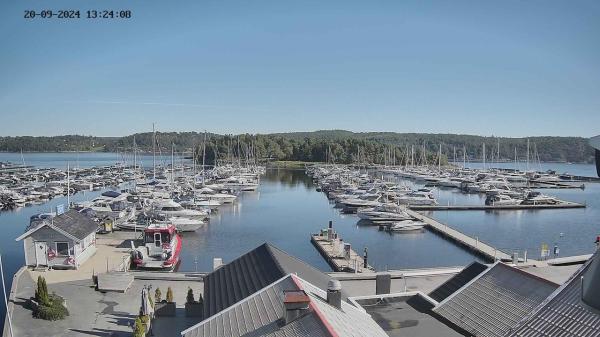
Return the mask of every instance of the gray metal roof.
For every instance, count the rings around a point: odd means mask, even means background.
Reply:
[[[288,275],[215,315],[182,332],[182,336],[189,337],[241,337],[259,336],[294,337],[349,336],[362,337],[388,337],[382,329],[373,321],[369,315],[347,303],[343,301],[341,310],[331,306],[325,300],[326,293],[322,290],[306,281],[294,275]],[[286,325],[283,322],[284,311],[283,300],[283,292],[289,290],[303,290],[310,296],[310,313]]]
[[[435,306],[419,293],[415,294],[408,293],[381,297],[374,296],[371,298],[360,299],[356,300],[372,317],[390,337],[426,337],[430,336],[459,337],[464,335],[461,329],[440,319],[435,313],[430,310]]]
[[[569,336],[588,337],[596,337],[600,336],[600,311],[591,308],[582,302],[582,284],[581,277],[588,277],[593,263],[600,264],[600,255],[597,251],[596,254],[591,258],[564,284],[559,288],[540,305],[514,329],[506,336],[533,337],[565,337]],[[596,284],[595,287],[600,289],[600,284]]]
[[[207,317],[213,315],[242,300],[288,274],[295,274],[320,287],[326,288],[327,283],[331,278],[313,267],[275,247],[269,244],[265,243],[204,277],[204,312]]]
[[[600,150],[600,135],[598,136],[596,136],[589,139],[589,144],[593,147],[598,150]]]
[[[96,231],[99,225],[90,218],[79,212],[75,210],[70,210],[65,213],[57,216],[49,220],[44,220],[51,222],[52,226],[61,230],[67,233],[80,240],[82,240],[90,234]]]
[[[445,299],[469,282],[480,274],[488,268],[487,266],[481,263],[475,261],[465,268],[460,272],[445,282],[437,288],[428,294],[430,297],[439,302],[443,301]]]
[[[558,286],[553,283],[502,263],[496,263],[436,306],[433,311],[457,326],[476,336],[499,337],[503,336],[554,291]]]

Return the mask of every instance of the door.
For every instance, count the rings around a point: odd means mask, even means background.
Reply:
[[[47,247],[48,249],[46,242],[42,241],[43,242],[34,242],[35,248],[36,265],[42,265],[47,266],[48,264]]]
[[[154,233],[154,242],[156,247],[160,247],[162,246],[162,242],[161,233]]]

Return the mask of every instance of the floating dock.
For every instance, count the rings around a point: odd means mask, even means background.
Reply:
[[[415,205],[409,206],[409,209],[417,211],[440,211],[447,210],[445,211],[456,210],[523,210],[546,209],[562,209],[583,208],[587,205],[578,203],[565,201],[559,204],[547,205],[476,205]]]
[[[410,209],[406,209],[406,212],[411,216],[425,223],[429,229],[463,246],[490,261],[494,261],[498,260],[505,261],[512,261],[513,257],[491,246],[480,241],[476,238],[473,238],[433,219],[416,212]]]
[[[311,234],[311,241],[335,272],[369,273],[374,272],[374,268],[369,265],[364,269],[364,258],[361,256],[351,249],[348,252],[344,253],[344,242],[340,239],[336,238],[331,240],[326,236],[319,234]]]

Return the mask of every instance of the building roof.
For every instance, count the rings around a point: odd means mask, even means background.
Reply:
[[[326,292],[297,276],[289,274],[215,315],[182,332],[182,336],[189,337],[262,336],[295,337],[313,336],[317,337],[350,336],[389,337],[367,313],[343,301],[340,310],[326,303]],[[284,296],[284,291],[293,291],[303,289],[310,298],[309,309],[307,314],[285,325],[283,318],[285,309],[283,304]]]
[[[355,301],[366,310],[383,330],[391,337],[414,337],[433,336],[458,337],[464,335],[464,331],[452,324],[442,319],[430,310],[435,306],[424,294],[411,292],[394,295],[359,297]]]
[[[597,272],[600,267],[600,255],[597,251],[575,274],[526,317],[519,324],[507,337],[538,337],[547,336],[558,337],[575,336],[596,337],[600,336],[600,311],[590,307],[582,301],[582,276],[585,281],[593,272]],[[600,284],[595,283],[596,291],[600,290]]]
[[[36,226],[23,234],[16,239],[17,242],[29,236],[38,230],[45,226],[47,226],[76,241],[80,241],[97,230],[98,224],[90,218],[75,210],[69,210],[69,211],[49,219],[45,219]]]
[[[288,274],[295,274],[325,290],[330,277],[304,262],[269,244],[265,243],[216,270],[204,277],[204,313],[206,317],[211,316],[242,300]]]
[[[445,319],[475,336],[500,337],[504,335],[554,291],[559,286],[551,282],[502,263],[498,262],[476,277],[438,304],[433,311]]]
[[[600,150],[600,135],[598,136],[596,136],[589,139],[589,144],[593,147],[598,150]]]
[[[489,267],[481,263],[475,261],[465,268],[460,272],[429,293],[429,297],[430,297],[439,303],[461,288],[484,271]]]

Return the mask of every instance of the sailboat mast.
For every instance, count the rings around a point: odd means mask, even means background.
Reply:
[[[204,187],[205,179],[205,162],[206,144],[206,130],[204,134],[203,149],[202,168],[202,184]],[[215,159],[216,161],[216,158]]]
[[[67,210],[70,206],[70,167],[68,162],[67,165]]]
[[[483,162],[483,170],[487,169],[486,168],[486,156],[485,141],[483,144],[483,158],[482,156]]]
[[[156,155],[155,157],[156,151],[156,137],[155,124],[153,123],[153,163],[153,179],[156,179]]]
[[[172,142],[171,160],[171,184],[175,183],[174,182],[174,143]]]
[[[530,146],[529,139],[527,139],[527,148],[526,165],[526,171],[529,171],[529,160]]]

